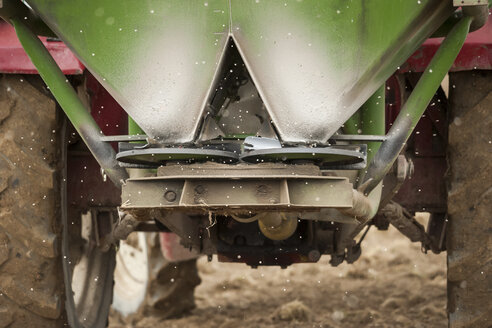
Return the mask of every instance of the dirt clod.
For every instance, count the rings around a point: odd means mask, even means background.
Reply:
[[[293,321],[308,321],[312,318],[312,314],[308,307],[302,302],[298,300],[294,300],[294,301],[284,304],[281,306],[274,312],[273,317],[274,320]]]

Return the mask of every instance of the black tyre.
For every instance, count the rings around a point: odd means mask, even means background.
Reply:
[[[462,327],[492,327],[492,71],[470,71],[450,74],[450,116],[448,158],[450,170],[449,177],[448,209],[449,221],[447,235],[448,269],[448,306],[449,326],[453,328]]]
[[[68,217],[66,182],[67,163],[66,122],[39,77],[0,76],[0,327],[60,327],[68,324],[72,327],[106,327],[112,291],[115,257],[113,248],[104,251],[94,243],[94,218]]]

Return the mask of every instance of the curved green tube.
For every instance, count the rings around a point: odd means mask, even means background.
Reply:
[[[398,155],[404,147],[407,141],[442,81],[454,62],[464,43],[473,19],[472,17],[464,17],[455,25],[441,45],[418,82],[415,88],[400,112],[388,133],[388,139],[382,143],[381,147],[369,166],[364,182],[370,181],[364,191],[367,194],[377,186],[391,168]]]
[[[11,21],[16,31],[18,37],[23,47],[44,81],[79,134],[104,171],[114,184],[119,187],[122,181],[126,180],[128,176],[126,170],[119,165],[115,158],[115,152],[109,143],[103,142],[100,139],[103,135],[90,113],[81,102],[75,91],[58,66],[48,51],[37,36],[18,18],[11,18]]]

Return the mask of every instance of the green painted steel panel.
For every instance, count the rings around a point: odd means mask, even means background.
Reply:
[[[203,2],[192,0],[141,1],[89,0],[41,0],[29,2],[55,32],[73,51],[137,123],[149,136],[166,141],[185,142],[192,139],[208,94],[209,89],[227,39],[227,33],[229,29],[228,0],[210,0]]]
[[[300,141],[304,140],[325,141],[351,116],[449,15],[453,9],[450,1],[368,0],[337,1],[259,0],[232,0],[232,33],[246,61],[279,132],[285,141]]]
[[[64,40],[138,124],[148,135],[166,142],[182,143],[194,140],[229,36],[235,40],[280,135],[284,141],[326,141],[377,89],[396,69],[454,10],[450,0],[282,0],[215,0],[205,1],[183,0],[140,1],[88,0],[28,0],[29,4],[36,10],[60,38]]]

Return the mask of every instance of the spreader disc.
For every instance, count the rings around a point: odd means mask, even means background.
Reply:
[[[325,163],[333,165],[352,164],[363,162],[365,158],[364,154],[355,150],[349,150],[329,147],[325,148],[291,147],[293,148],[280,148],[256,150],[245,153],[241,156],[241,160],[252,163],[269,162],[289,162],[303,160],[313,161],[319,163]]]
[[[179,148],[149,148],[147,149],[137,149],[119,152],[116,156],[116,159],[124,163],[150,165],[160,165],[170,161],[177,162],[201,162],[210,161],[222,163],[233,163],[239,161],[239,156],[233,152],[209,149]]]

